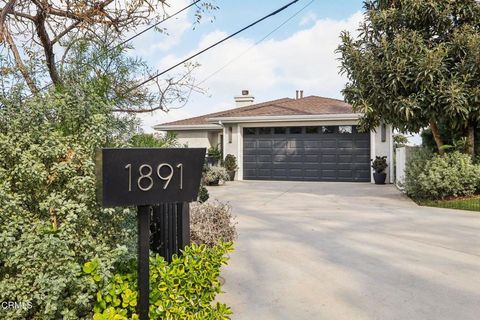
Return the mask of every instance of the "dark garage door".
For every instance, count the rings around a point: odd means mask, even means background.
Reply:
[[[244,128],[243,137],[244,179],[259,180],[293,180],[316,181],[353,181],[366,182],[370,181],[370,133],[359,133],[356,126],[319,126],[317,127],[288,127],[266,128]]]

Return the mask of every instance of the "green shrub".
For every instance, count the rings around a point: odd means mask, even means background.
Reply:
[[[129,142],[133,147],[156,148],[172,148],[181,147],[177,139],[177,135],[172,132],[168,132],[164,135],[140,133],[135,135],[130,138]]]
[[[203,174],[203,182],[208,185],[215,184],[217,184],[220,180],[227,181],[229,180],[229,175],[227,171],[224,167],[218,166],[211,166],[206,169]]]
[[[207,201],[209,198],[209,193],[207,189],[204,185],[201,185],[199,189],[199,191],[197,200],[199,203],[203,203]]]
[[[430,154],[423,150],[416,152],[407,164],[405,175],[405,190],[412,198],[423,199],[443,199],[447,197],[466,196],[471,195],[480,187],[480,166],[473,164],[470,156],[459,152],[448,153],[442,156]]]
[[[81,275],[83,263],[97,256],[102,263],[102,273],[108,274],[119,260],[128,259],[126,247],[135,245],[135,212],[130,209],[103,209],[96,204],[94,150],[103,146],[118,146],[116,137],[123,135],[116,128],[116,119],[109,115],[111,107],[93,92],[84,91],[78,86],[73,93],[67,90],[28,100],[13,99],[9,101],[0,94],[0,300],[31,304],[31,308],[13,309],[0,309],[0,319],[81,319],[90,318],[94,294],[98,288],[96,283],[88,281]]]
[[[238,166],[237,165],[237,161],[235,156],[231,154],[228,154],[225,158],[224,163],[224,167],[225,167],[227,171],[233,171],[237,170]]]
[[[208,246],[213,246],[220,242],[233,242],[237,236],[235,219],[232,215],[231,208],[228,204],[216,201],[200,204],[192,204],[191,207],[190,218],[191,240],[194,243],[201,244],[205,244]]]
[[[221,285],[219,279],[221,265],[227,263],[227,253],[233,251],[232,243],[220,243],[213,247],[193,244],[185,248],[183,254],[179,257],[175,255],[169,265],[161,256],[153,255],[150,259],[150,299],[149,319],[158,319],[173,320],[196,319],[201,320],[230,319],[231,309],[226,305],[215,301],[216,295],[221,292]],[[116,274],[107,280],[103,289],[97,292],[93,320],[128,319],[139,319],[136,312],[137,298],[138,294],[136,264],[132,262],[125,272]],[[94,282],[95,270],[90,267],[86,273],[90,275]]]
[[[216,164],[221,161],[223,157],[222,152],[219,145],[218,145],[214,147],[213,146],[208,149],[207,154],[208,156],[213,158],[215,160]]]

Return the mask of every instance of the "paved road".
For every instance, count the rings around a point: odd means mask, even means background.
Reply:
[[[219,300],[228,303],[234,311],[233,320],[302,319],[316,319],[447,320],[480,319],[480,214],[454,210],[419,207],[403,196],[392,186],[379,186],[361,183],[276,182],[244,181],[210,188],[211,197],[230,202],[238,220],[239,238],[229,264],[222,271],[227,283]]]

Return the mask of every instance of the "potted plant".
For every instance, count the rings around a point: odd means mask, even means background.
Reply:
[[[219,185],[220,180],[227,181],[229,180],[229,175],[227,171],[224,167],[218,166],[210,166],[203,174],[203,182],[207,185]]]
[[[372,163],[371,167],[374,169],[373,175],[375,183],[376,184],[385,184],[386,176],[387,175],[385,171],[385,170],[388,166],[387,161],[386,162],[387,157],[385,156],[376,156],[375,160],[371,159]]]
[[[236,170],[238,169],[236,158],[234,155],[230,154],[228,154],[225,158],[224,162],[224,166],[227,171],[229,175],[229,180],[232,181],[234,180]]]
[[[207,163],[210,165],[214,166],[218,164],[222,158],[222,152],[219,147],[218,145],[215,147],[210,147],[207,152]]]

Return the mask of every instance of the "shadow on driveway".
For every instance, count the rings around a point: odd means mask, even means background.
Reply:
[[[480,214],[454,210],[419,207],[390,185],[381,186],[363,183],[243,181],[228,183],[224,186],[209,188],[211,197],[230,202],[238,221],[239,238],[228,266],[222,270],[226,281],[224,292],[218,299],[231,306],[234,312],[233,319],[399,319],[405,320],[480,319]]]

